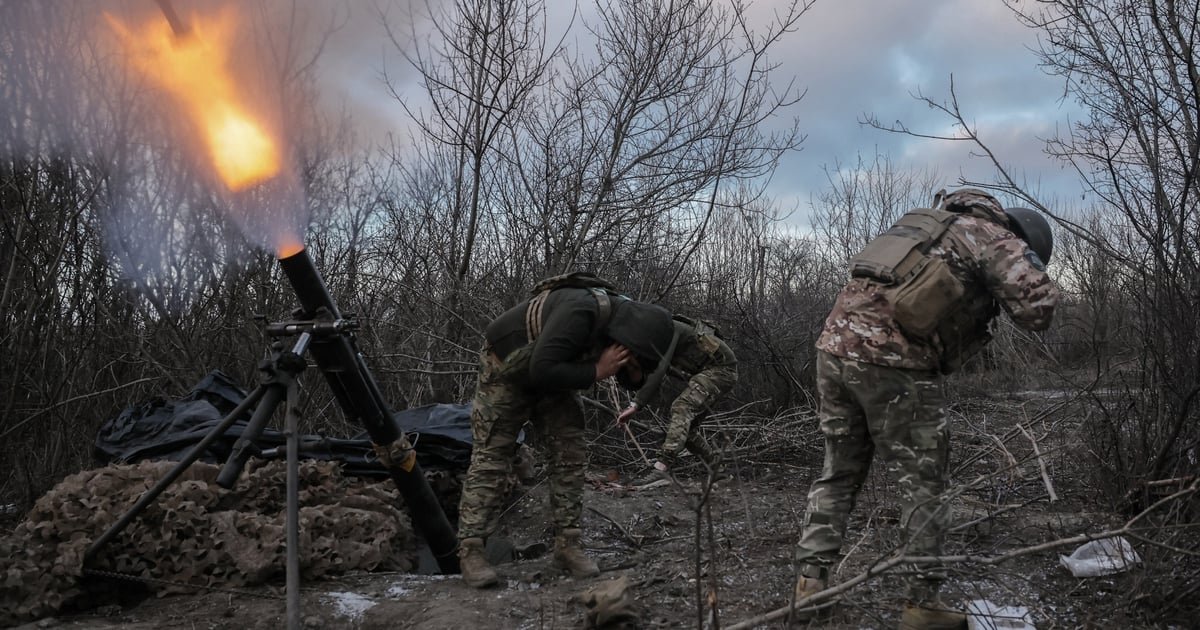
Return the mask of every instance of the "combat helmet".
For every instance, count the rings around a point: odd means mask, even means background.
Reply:
[[[1053,248],[1053,236],[1051,228],[1048,222],[1042,214],[1032,209],[1020,207],[1012,207],[1004,211],[1009,218],[1012,231],[1022,238],[1044,263],[1049,263]]]

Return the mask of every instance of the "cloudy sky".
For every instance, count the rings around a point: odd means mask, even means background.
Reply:
[[[773,54],[781,64],[776,76],[781,83],[794,79],[808,95],[790,111],[807,137],[800,152],[787,157],[768,190],[785,207],[797,207],[802,216],[814,195],[827,186],[826,169],[855,163],[860,154],[869,162],[876,153],[889,155],[900,168],[935,169],[950,187],[959,178],[991,180],[991,164],[970,154],[972,147],[964,142],[940,142],[880,131],[859,123],[868,114],[886,122],[899,120],[920,133],[947,135],[953,133],[950,119],[912,97],[918,91],[938,101],[947,101],[952,77],[961,108],[979,133],[1016,176],[1028,178],[1046,197],[1077,198],[1079,189],[1071,172],[1050,161],[1043,153],[1043,139],[1081,115],[1070,100],[1062,100],[1062,80],[1042,73],[1032,49],[1037,45],[1037,33],[1021,26],[1000,0],[818,0]],[[330,42],[324,59],[326,98],[344,100],[364,129],[404,131],[404,115],[378,78],[385,66],[416,99],[420,93],[405,65],[387,39],[369,1],[350,0],[346,5],[350,21]],[[549,11],[550,33],[560,35],[568,28],[569,6],[565,0],[556,0]],[[763,26],[783,0],[755,0],[750,15]],[[396,24],[409,19],[404,0],[397,0],[388,7]],[[589,3],[579,5],[584,20],[591,14]]]

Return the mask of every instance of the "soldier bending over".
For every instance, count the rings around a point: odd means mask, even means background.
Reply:
[[[720,474],[720,456],[712,450],[699,431],[699,426],[707,416],[714,402],[734,387],[738,378],[736,356],[719,334],[715,326],[703,321],[676,315],[674,321],[676,339],[667,372],[688,381],[686,387],[672,403],[668,428],[660,453],[647,481],[665,477],[669,469],[677,465],[679,456],[684,448],[701,459],[713,474]],[[648,403],[659,389],[664,371],[660,370],[645,379],[639,365],[633,362],[624,366],[617,379],[629,389],[640,388],[634,401],[618,415],[617,422],[622,425],[641,407]]]
[[[561,287],[543,290],[497,317],[485,330],[486,342],[481,352],[478,384],[471,413],[473,449],[460,503],[458,531],[462,577],[469,586],[484,587],[498,584],[498,576],[483,554],[485,539],[495,530],[506,488],[506,479],[516,455],[518,434],[528,419],[545,441],[552,522],[556,532],[553,563],[578,578],[597,575],[597,565],[583,553],[581,542],[582,499],[586,459],[583,410],[578,391],[614,375],[633,358],[646,365],[656,365],[670,343],[673,331],[669,312],[658,306],[637,302],[600,288]]]
[[[1033,331],[1048,328],[1060,293],[1044,269],[1052,250],[1052,234],[1046,219],[1031,209],[1002,207],[991,195],[976,189],[961,189],[947,196],[940,191],[932,209],[912,210],[850,261],[851,278],[839,294],[816,345],[820,429],[825,439],[824,471],[812,485],[797,554],[800,575],[795,588],[797,600],[825,589],[830,568],[838,559],[849,514],[876,452],[899,481],[907,555],[940,556],[948,509],[941,495],[946,485],[949,434],[939,381],[990,341],[989,324],[1003,308],[1017,325]],[[909,581],[900,628],[966,628],[966,616],[943,605],[937,593],[946,576],[942,567],[922,565]]]

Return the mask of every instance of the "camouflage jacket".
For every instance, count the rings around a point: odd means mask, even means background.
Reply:
[[[706,327],[703,333],[694,326],[678,320],[673,320],[677,341],[671,355],[668,368],[650,375],[638,391],[634,402],[640,407],[646,406],[661,388],[662,380],[666,373],[683,380],[689,379],[694,375],[715,367],[727,367],[736,366],[737,359],[731,348],[710,328]]]
[[[986,212],[977,211],[957,218],[942,237],[932,244],[928,254],[943,258],[964,288],[963,299],[971,313],[983,313],[973,334],[987,341],[987,326],[1002,306],[1017,325],[1030,330],[1043,330],[1049,326],[1060,292],[1046,273],[1043,264],[1022,239],[1007,228],[1007,220],[997,205]],[[907,336],[897,323],[887,287],[870,278],[857,277],[851,279],[839,293],[816,344],[817,349],[839,356],[878,365],[911,369],[949,371],[942,342],[936,334],[924,339]]]

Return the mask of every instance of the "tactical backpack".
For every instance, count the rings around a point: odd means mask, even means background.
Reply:
[[[895,310],[896,320],[904,331],[917,337],[926,338],[936,332],[940,324],[958,307],[965,289],[941,257],[927,255],[931,246],[941,238],[961,214],[939,209],[917,209],[906,214],[889,229],[871,241],[850,263],[851,276],[874,279],[887,287]]]
[[[542,328],[542,315],[544,303],[551,292],[557,289],[568,288],[581,288],[590,290],[597,302],[598,312],[592,332],[592,339],[596,338],[601,330],[607,325],[612,313],[612,297],[622,297],[614,284],[587,271],[575,271],[547,277],[536,283],[530,291],[532,297],[529,302],[525,315],[526,331],[528,342],[532,342],[540,335]]]

